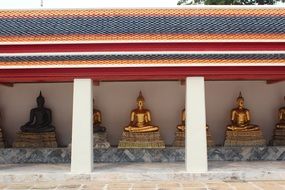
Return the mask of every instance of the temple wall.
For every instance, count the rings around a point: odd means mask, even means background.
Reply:
[[[146,100],[146,107],[151,110],[154,125],[160,126],[162,136],[167,144],[171,144],[174,139],[175,127],[180,121],[180,112],[184,107],[185,91],[185,87],[178,82],[169,82],[103,82],[98,86],[94,86],[94,95],[97,108],[101,110],[103,117],[103,125],[106,126],[109,133],[109,140],[112,145],[116,145],[119,141],[123,126],[129,124],[130,111],[136,107],[136,99],[141,89]],[[277,121],[277,111],[280,106],[285,105],[283,98],[285,94],[285,82],[281,82],[269,85],[262,81],[206,81],[206,101],[207,123],[210,127],[211,133],[217,144],[222,144],[224,140],[224,136],[226,125],[230,123],[230,111],[235,105],[235,100],[240,90],[242,91],[245,99],[245,106],[251,110],[252,123],[260,125],[268,141],[270,140],[274,126]],[[0,86],[0,110],[2,119],[1,124],[10,144],[14,141],[15,134],[24,123],[28,121],[30,109],[36,106],[36,98],[41,90],[46,100],[46,106],[53,110],[53,123],[56,128],[59,144],[64,146],[70,143],[71,137],[72,105],[72,96],[73,90],[72,83],[39,83],[37,84],[16,84],[12,87]]]

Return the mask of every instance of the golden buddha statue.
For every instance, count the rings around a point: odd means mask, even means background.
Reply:
[[[131,120],[129,124],[129,125],[124,128],[124,131],[129,132],[141,133],[150,132],[155,132],[159,130],[159,128],[160,127],[151,125],[151,115],[149,110],[144,108],[144,96],[143,98],[142,93],[141,90],[137,99],[137,105],[138,107],[131,112]]]
[[[278,112],[279,123],[276,124],[276,128],[279,129],[285,129],[285,107],[281,107]],[[285,96],[284,99],[285,101]]]
[[[177,127],[176,127],[178,131],[184,132],[185,130],[185,119],[186,121],[185,113],[185,109],[183,109],[181,113],[181,124],[177,125]]]
[[[165,148],[165,144],[160,135],[158,126],[153,126],[151,123],[151,115],[149,110],[144,108],[144,97],[142,96],[142,92],[140,92],[138,97],[137,100],[137,108],[133,110],[132,109],[130,122],[128,126],[124,127],[124,131],[123,131],[121,140],[119,141],[118,148]]]
[[[236,102],[238,106],[237,108],[232,109],[231,114],[231,120],[232,124],[227,126],[227,129],[231,131],[258,131],[261,129],[256,125],[250,124],[250,113],[248,109],[244,108],[244,99],[242,96],[241,91],[239,95],[239,96],[236,101]]]
[[[185,119],[186,121],[185,113],[185,109],[183,109],[181,113],[181,124],[180,125],[176,125],[178,126],[176,127],[178,131],[184,132],[185,130]],[[207,126],[209,125],[206,125],[206,129],[207,131],[209,127]]]

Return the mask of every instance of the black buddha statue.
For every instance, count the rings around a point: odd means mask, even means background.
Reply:
[[[32,109],[30,113],[30,120],[24,125],[20,128],[22,132],[31,132],[35,133],[46,132],[53,132],[55,131],[55,127],[51,125],[52,120],[52,116],[51,111],[50,109],[44,107],[45,100],[41,93],[41,91],[39,95],[37,98],[37,103],[38,107]]]

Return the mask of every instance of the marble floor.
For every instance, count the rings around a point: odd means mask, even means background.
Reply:
[[[94,164],[94,171],[90,174],[78,174],[69,172],[70,168],[70,164],[10,164],[0,165],[0,183],[21,182],[59,181],[64,180],[106,180],[106,179],[114,181],[121,180],[125,181],[132,180],[137,181],[146,180],[217,180],[227,181],[254,180],[285,180],[285,161],[261,161],[241,162],[209,161],[209,171],[205,173],[190,173],[185,171],[184,167],[184,163],[116,163],[106,163]]]
[[[180,180],[158,181],[107,181],[109,180],[101,181],[85,181],[73,180],[71,181],[43,182],[33,183],[27,183],[0,184],[0,189],[7,190],[20,190],[18,189],[27,190],[38,190],[42,189],[57,190],[285,190],[285,181],[186,181]]]

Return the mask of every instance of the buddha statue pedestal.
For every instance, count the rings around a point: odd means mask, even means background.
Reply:
[[[56,134],[55,132],[43,132],[39,133],[27,132],[18,132],[16,137],[16,141],[13,143],[13,147],[16,148],[55,148],[57,147]]]
[[[105,132],[96,132],[98,133],[93,133],[93,147],[95,148],[104,149],[108,149],[110,147],[110,143],[107,140],[107,133]]]
[[[285,144],[285,129],[279,128],[281,129],[276,128],[274,131],[274,133],[272,143],[273,146],[284,146]]]
[[[279,123],[276,124],[273,134],[273,138],[270,143],[270,145],[277,146],[284,146],[285,144],[285,107],[280,107],[278,111],[278,115]],[[284,99],[285,101],[285,96]]]
[[[185,147],[185,132],[183,131],[176,131],[175,135],[175,139],[173,143],[173,146],[176,147]],[[214,142],[208,130],[207,131],[207,146],[209,147],[211,147],[215,146]]]
[[[173,146],[176,147],[184,147],[185,145],[185,132],[183,131],[176,131],[175,135],[175,139],[173,143]]]
[[[258,131],[227,131],[226,134],[226,139],[224,145],[225,146],[265,146],[266,144],[266,142],[264,138],[261,130],[256,130]]]
[[[122,135],[122,139],[119,143],[118,148],[165,148],[165,144],[163,140],[161,139],[160,134],[157,130],[157,132],[139,133],[129,132],[124,131]]]
[[[5,148],[5,146],[3,134],[1,128],[0,130],[0,148]]]

